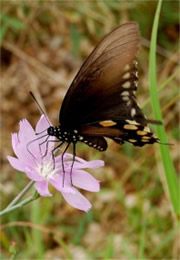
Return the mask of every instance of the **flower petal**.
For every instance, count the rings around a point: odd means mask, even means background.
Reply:
[[[42,176],[40,176],[39,172],[34,169],[29,167],[25,167],[24,171],[25,171],[26,174],[31,180],[36,181],[43,181],[44,180]]]
[[[87,172],[82,170],[73,170],[72,175],[72,179],[74,187],[75,186],[83,189],[86,190],[93,192],[98,192],[100,189],[100,185],[98,180],[97,180],[91,175]]]
[[[104,166],[104,161],[102,160],[95,160],[89,161],[89,162],[82,159],[78,157],[78,161],[75,161],[73,167],[73,169],[79,169],[92,168],[92,169]],[[64,156],[64,165],[66,169],[70,169],[72,165],[72,160],[68,161],[65,160],[72,158],[72,155],[69,156],[69,154],[64,154],[67,156]],[[62,165],[62,162],[61,155],[56,157],[56,162],[57,166],[58,164]],[[77,160],[77,157],[76,158]]]
[[[31,141],[31,140],[36,139],[35,131],[34,130],[29,122],[25,119],[24,119],[20,121],[19,126],[20,124],[20,129],[18,134],[19,142],[22,143],[26,144]],[[36,144],[37,146],[37,143]]]
[[[46,130],[51,126],[53,125],[51,123],[48,118],[44,115],[42,115],[39,120],[36,126],[35,131],[37,134],[42,132],[42,131]],[[47,121],[47,119],[49,121],[49,125]]]
[[[52,196],[52,195],[49,191],[48,186],[48,182],[46,181],[40,181],[35,183],[35,187],[38,192],[41,196]]]
[[[33,156],[38,159],[40,159],[40,155],[38,142],[32,142],[32,144],[29,144],[29,142],[33,140],[31,136],[35,137],[35,135],[34,131],[31,126],[27,120],[22,120],[20,123],[20,129],[18,133],[12,134],[12,145],[15,153],[18,158],[25,163],[29,165],[34,164],[34,160]]]
[[[49,179],[49,181],[58,191],[66,193],[75,193],[73,188],[69,180],[68,181],[69,177],[68,179],[69,174],[67,173],[65,173],[64,180],[64,186],[63,183],[63,173],[62,175],[58,174],[56,174],[56,175],[52,177],[54,178]]]
[[[19,171],[24,172],[25,168],[25,166],[20,160],[16,158],[11,156],[7,156],[7,158],[12,167]]]
[[[94,160],[92,161],[88,161],[90,162],[85,161],[82,163],[75,162],[73,168],[79,169],[84,168],[91,168],[91,169],[100,167],[104,166],[104,161],[100,160]]]
[[[40,145],[41,152],[42,156],[46,154],[47,154],[46,157],[47,161],[52,155],[52,150],[54,147],[54,140],[57,139],[53,136],[49,136],[47,131],[50,126],[52,126],[51,122],[50,121],[48,125],[47,119],[49,121],[45,116],[46,115],[42,115],[36,126],[35,133],[36,131],[36,137],[38,136],[39,138],[38,142]]]
[[[70,193],[66,193],[62,192],[62,195],[67,202],[73,207],[87,212],[91,207],[91,203],[81,194],[78,190],[74,189],[75,190],[75,194]]]
[[[23,144],[22,144],[19,142],[17,133],[13,133],[12,136],[12,145],[14,152],[19,159],[25,164],[33,165],[32,164],[33,162],[33,158],[31,154],[29,152],[28,154],[27,147]]]
[[[30,124],[25,118],[24,120],[20,121],[20,129],[18,133],[19,143],[20,141],[20,148],[22,152],[23,150],[26,157],[31,159],[32,161],[33,157],[32,154],[33,154],[35,158],[39,160],[41,159],[41,155],[40,150],[39,143],[37,139],[38,138],[35,134],[35,132],[31,125]]]
[[[64,163],[68,163],[72,164],[72,160],[69,159],[73,159],[73,155],[68,153],[65,153],[63,157],[63,159]],[[55,156],[57,157],[55,158],[57,163],[62,163],[62,155],[57,155],[59,156]],[[87,162],[85,161],[84,160],[80,158],[83,162]]]
[[[18,136],[17,133],[13,133],[11,136],[12,140],[12,145],[14,152],[18,158],[18,152],[17,148],[19,144]]]

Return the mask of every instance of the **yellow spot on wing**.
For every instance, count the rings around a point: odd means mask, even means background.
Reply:
[[[125,72],[126,71],[130,69],[130,67],[127,63],[124,68]]]
[[[149,127],[146,126],[146,128],[145,126],[143,130],[147,132],[151,132],[150,131]]]
[[[138,129],[137,134],[143,136],[147,134],[147,132],[139,130]]]
[[[124,96],[121,98],[125,101],[129,101],[129,97],[128,96]]]
[[[139,128],[137,126],[133,125],[124,125],[124,129],[133,130],[137,130]]]
[[[126,82],[122,84],[123,89],[124,88],[128,88],[131,87],[131,83],[128,81],[126,81]]]
[[[121,94],[121,96],[126,96],[130,95],[129,91],[123,91]]]
[[[137,88],[138,84],[138,81],[134,81],[134,84]]]
[[[122,140],[122,138],[118,137],[114,137],[115,140]]]
[[[105,127],[107,127],[112,126],[117,124],[117,123],[111,120],[107,120],[105,121],[100,121],[99,124]]]
[[[134,139],[128,139],[128,141],[133,143],[138,141]]]
[[[135,108],[132,108],[131,111],[131,116],[133,117],[136,113],[136,112]]]
[[[148,140],[152,138],[148,136],[144,136],[143,135],[142,140]]]
[[[134,125],[139,125],[139,123],[134,120],[126,120],[127,123]]]
[[[125,73],[122,77],[123,79],[127,79],[130,78],[130,73],[129,72]]]

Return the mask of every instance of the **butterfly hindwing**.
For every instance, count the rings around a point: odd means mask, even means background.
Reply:
[[[105,151],[107,148],[107,144],[106,140],[102,137],[98,136],[84,136],[83,140],[82,141],[82,142],[95,149],[101,151]]]
[[[119,144],[123,144],[124,142],[125,141],[130,143],[134,145],[135,146],[143,146],[146,144],[152,144],[156,142],[159,142],[158,138],[152,133],[150,129],[147,125],[143,125],[133,120],[106,120],[98,122],[97,122],[92,125],[88,125],[81,128],[80,133],[85,136],[91,136],[92,139],[94,137],[90,135],[92,135],[100,137],[100,136],[109,138]]]

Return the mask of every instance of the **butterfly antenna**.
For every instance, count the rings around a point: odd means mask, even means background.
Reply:
[[[159,120],[147,119],[147,123],[158,125],[162,125],[163,123],[160,121]]]
[[[48,118],[43,110],[37,100],[33,93],[31,91],[29,92],[32,97],[36,103],[40,111],[45,117],[47,122],[48,122],[49,126],[51,126],[50,122],[49,122]]]
[[[162,145],[174,146],[174,144],[170,143],[165,143],[158,141],[157,143],[161,144]]]

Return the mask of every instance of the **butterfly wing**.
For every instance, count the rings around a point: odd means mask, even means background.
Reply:
[[[138,25],[133,22],[129,22],[114,30],[101,41],[87,59],[76,76],[66,94],[60,112],[60,124],[66,129],[77,129],[81,135],[87,137],[82,141],[101,151],[107,149],[107,144],[104,137],[108,137],[120,144],[126,141],[138,146],[142,146],[147,143],[159,142],[147,126],[147,121],[144,116],[136,101],[136,93],[138,82],[138,76],[136,56],[140,40]]]
[[[137,87],[137,67],[135,58],[139,45],[139,34],[138,25],[133,22],[129,22],[114,30],[101,41],[90,55],[77,74],[65,96],[60,113],[60,124],[67,128],[73,129],[85,124],[88,124],[96,121],[112,119],[120,120],[121,119],[132,119],[134,115],[133,107],[135,110],[136,116],[143,124],[146,121],[141,111],[138,107],[135,100],[135,94]]]

